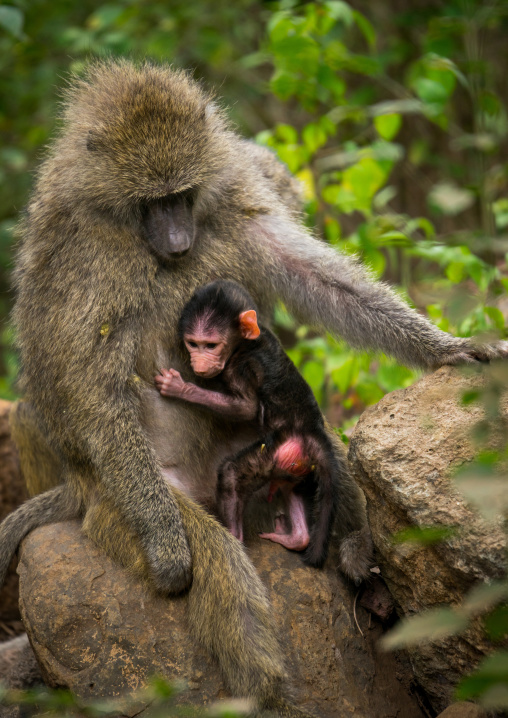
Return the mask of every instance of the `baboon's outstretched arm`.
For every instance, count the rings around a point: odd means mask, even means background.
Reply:
[[[371,281],[366,270],[358,264],[354,258],[343,255],[313,237],[301,226],[282,217],[271,215],[253,221],[250,230],[251,241],[264,243],[273,260],[271,268],[261,280],[271,282],[273,291],[282,298],[289,310],[306,323],[323,328],[342,337],[354,348],[382,351],[407,365],[428,368],[436,368],[443,365],[508,357],[508,342],[502,341],[488,345],[475,343],[473,339],[457,338],[442,331],[406,304],[385,284]]]

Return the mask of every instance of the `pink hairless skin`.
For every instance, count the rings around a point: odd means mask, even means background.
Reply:
[[[296,482],[289,481],[285,478],[276,478],[271,481],[267,501],[271,502],[276,491],[280,488],[282,492],[286,494],[288,503],[288,509],[291,525],[291,532],[288,533],[287,523],[284,516],[275,518],[275,532],[260,534],[260,537],[278,543],[291,550],[302,551],[309,545],[309,536],[303,498],[292,490]],[[291,437],[278,448],[274,456],[274,461],[276,468],[299,479],[310,473],[313,469],[308,458],[305,454],[301,439],[297,437]]]

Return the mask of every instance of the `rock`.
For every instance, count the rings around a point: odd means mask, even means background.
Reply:
[[[22,634],[10,640],[0,644],[0,679],[3,686],[12,689],[22,689],[31,687],[43,683],[40,669],[37,663],[26,634]]]
[[[216,666],[188,634],[186,623],[186,597],[167,599],[153,595],[146,587],[129,577],[82,535],[78,521],[37,528],[23,542],[19,566],[21,610],[27,631],[48,685],[69,687],[81,697],[116,696],[141,688],[153,673],[189,682],[182,700],[197,705],[206,704],[228,695]],[[305,567],[297,555],[269,542],[257,540],[249,546],[248,552],[269,590],[275,614],[280,618],[280,631],[288,663],[295,703],[325,718],[372,718],[414,718],[422,715],[414,699],[408,696],[403,683],[404,671],[393,655],[378,656],[373,646],[381,628],[367,629],[368,615],[357,607],[357,617],[367,638],[362,638],[354,623],[351,594],[337,577],[334,567],[321,571]]]
[[[2,688],[13,690],[34,688],[43,686],[43,678],[27,636],[25,633],[0,644],[0,683]],[[13,704],[0,700],[0,718],[26,718],[27,714],[26,708],[15,703]]]
[[[28,496],[20,470],[18,454],[10,435],[9,422],[9,416],[12,404],[8,401],[0,400],[0,521],[21,504]],[[13,636],[23,630],[18,609],[18,579],[15,569],[17,560],[14,559],[9,569],[4,586],[0,589],[0,641]]]
[[[486,718],[486,713],[478,705],[468,702],[459,702],[450,706],[437,716],[437,718]]]
[[[349,457],[354,475],[366,494],[369,519],[382,576],[404,615],[409,615],[446,603],[458,603],[472,585],[504,576],[506,569],[506,538],[501,521],[486,522],[462,497],[454,487],[451,476],[454,469],[475,456],[475,447],[470,438],[470,430],[483,416],[482,407],[474,403],[465,407],[458,403],[462,393],[478,384],[478,376],[466,376],[454,368],[443,368],[406,389],[391,393],[362,415],[351,438]],[[416,677],[429,696],[436,710],[442,710],[451,703],[453,688],[462,675],[471,671],[483,656],[492,650],[478,623],[474,623],[461,635],[409,650]],[[455,535],[429,547],[417,547],[409,543],[394,545],[390,536],[403,529],[434,525],[459,527]]]

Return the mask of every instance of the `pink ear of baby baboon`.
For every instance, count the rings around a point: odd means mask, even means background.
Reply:
[[[260,334],[260,330],[257,321],[256,310],[248,310],[243,312],[239,315],[240,329],[243,338],[252,340],[258,338]]]

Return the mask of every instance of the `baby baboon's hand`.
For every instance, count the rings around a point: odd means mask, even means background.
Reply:
[[[174,397],[178,398],[183,396],[187,385],[177,370],[173,369],[165,370],[167,369],[162,369],[160,375],[155,376],[155,385],[163,397]]]

